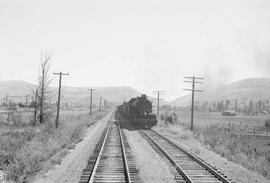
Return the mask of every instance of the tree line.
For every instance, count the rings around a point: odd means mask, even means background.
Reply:
[[[230,110],[232,111],[244,113],[249,114],[259,113],[263,113],[270,112],[270,104],[269,100],[244,100],[232,99],[234,100],[229,99],[225,99],[225,100],[216,101],[208,102],[206,101],[200,104],[199,102],[195,102],[196,108],[197,110],[208,111],[212,111],[221,112]]]

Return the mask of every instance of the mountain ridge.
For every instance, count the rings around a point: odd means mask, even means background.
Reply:
[[[62,85],[62,96],[61,101],[65,102],[69,102],[85,104],[89,103],[90,95],[89,88],[94,88],[93,95],[93,103],[99,104],[99,97],[101,97],[112,103],[119,104],[126,100],[128,100],[133,97],[141,95],[141,93],[132,87],[124,86],[99,87],[74,87],[70,86]],[[15,101],[24,101],[23,97],[27,95],[32,95],[34,90],[37,85],[20,80],[10,80],[6,81],[0,81],[0,99],[2,103],[5,96],[9,96],[9,99]],[[58,91],[58,87],[50,87],[50,90],[53,94],[53,100],[57,101],[56,100],[56,96]]]

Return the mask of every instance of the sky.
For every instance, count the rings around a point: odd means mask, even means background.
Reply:
[[[164,91],[164,98],[170,100],[189,93],[182,88],[189,88],[188,84],[183,83],[183,76],[197,76],[204,77],[204,84],[198,87],[206,91],[237,80],[253,77],[270,77],[270,0],[158,0],[66,0],[0,0],[0,80],[22,80],[33,83],[37,82],[41,54],[47,52],[52,54],[51,64],[51,72],[68,72],[70,75],[63,78],[63,84],[70,86],[129,86],[149,95],[153,95],[153,91],[159,90]],[[56,77],[51,85],[57,85],[58,81]]]

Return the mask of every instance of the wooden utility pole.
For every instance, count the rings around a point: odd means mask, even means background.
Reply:
[[[99,110],[100,111],[101,111],[102,105],[102,97],[100,97]]]
[[[90,115],[92,115],[92,97],[93,89],[92,88],[87,90],[91,91],[90,92]]]
[[[164,91],[155,91],[153,92],[157,94],[157,117],[159,117],[159,111],[160,99],[160,95],[163,95],[164,93]]]
[[[203,84],[203,82],[199,82],[195,80],[197,79],[198,80],[203,80],[203,78],[199,77],[191,76],[193,77],[183,77],[186,79],[191,79],[191,81],[189,80],[190,81],[185,81],[183,82],[192,83],[192,89],[185,89],[183,90],[191,91],[192,93],[191,111],[191,125],[190,130],[193,131],[194,114],[194,93],[197,92],[202,92],[202,90],[195,90],[195,83]]]
[[[59,78],[59,86],[58,97],[57,110],[57,114],[55,123],[55,127],[58,128],[59,120],[60,103],[61,93],[61,89],[62,75],[69,75],[68,73],[64,73],[60,72],[58,73],[54,73],[52,74],[61,76]]]

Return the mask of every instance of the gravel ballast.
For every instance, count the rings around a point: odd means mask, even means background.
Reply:
[[[124,130],[124,132],[126,135],[133,154],[134,156],[135,154],[135,161],[137,169],[139,169],[139,175],[142,181],[146,183],[160,183],[162,182],[167,183],[171,183],[175,182],[174,177],[171,173],[168,166],[154,150],[144,138],[136,131]]]

